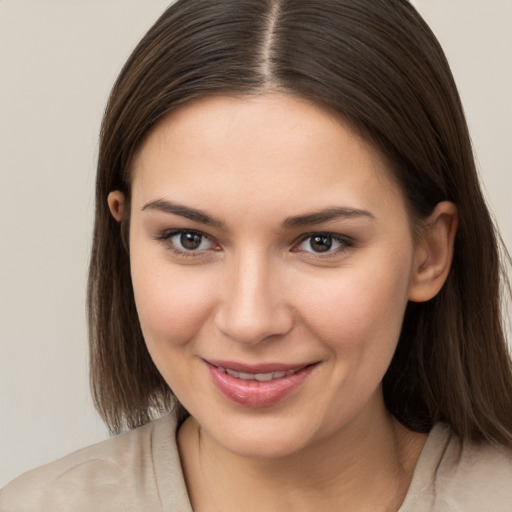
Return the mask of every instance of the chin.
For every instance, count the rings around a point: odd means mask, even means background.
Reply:
[[[247,438],[239,437],[230,439],[225,442],[219,439],[217,442],[222,443],[225,449],[232,453],[244,458],[259,459],[274,459],[285,458],[301,451],[304,447],[304,443],[293,442],[289,437],[283,437],[272,434],[270,436],[266,436]]]
[[[207,425],[201,428],[202,432],[210,437],[214,442],[230,452],[242,457],[266,459],[283,458],[298,453],[314,442],[315,430],[314,426],[305,424],[298,418],[288,420],[259,417],[253,420],[245,421],[233,421],[228,425],[218,424],[209,430]]]

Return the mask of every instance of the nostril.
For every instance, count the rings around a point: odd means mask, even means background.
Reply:
[[[231,310],[226,308],[222,311],[219,311],[215,320],[216,327],[226,336],[235,341],[240,343],[251,344],[255,344],[276,336],[281,336],[288,333],[291,329],[293,325],[293,318],[292,314],[283,309],[279,312],[279,308],[274,308],[263,311],[249,311]]]

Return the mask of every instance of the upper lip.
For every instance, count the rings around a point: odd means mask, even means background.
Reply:
[[[316,362],[309,362],[289,364],[285,363],[272,363],[248,364],[241,362],[219,360],[205,359],[208,364],[218,367],[251,374],[262,374],[283,371],[298,370],[315,363]]]

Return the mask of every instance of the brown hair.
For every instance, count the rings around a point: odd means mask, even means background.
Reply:
[[[109,192],[119,190],[125,194],[128,208],[130,197],[130,160],[152,128],[178,105],[197,97],[214,94],[249,95],[271,90],[297,95],[336,111],[387,157],[407,199],[412,219],[425,219],[439,201],[448,200],[457,204],[460,220],[451,272],[441,292],[429,302],[408,304],[396,353],[382,384],[387,407],[402,423],[413,430],[428,431],[434,421],[447,421],[458,435],[475,440],[512,443],[512,375],[500,315],[500,271],[498,238],[480,190],[463,110],[447,61],[433,33],[406,0],[179,0],[170,6],[144,37],[125,64],[113,88],[102,125],[96,189],[96,215],[88,291],[92,389],[96,407],[112,431],[135,427],[177,404],[172,393],[154,365],[146,349],[135,306],[126,244],[129,210],[120,226],[110,214],[106,203]]]

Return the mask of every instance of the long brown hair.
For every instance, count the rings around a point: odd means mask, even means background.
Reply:
[[[271,90],[300,96],[337,112],[387,157],[405,196],[414,223],[426,218],[439,201],[448,200],[456,203],[460,218],[451,273],[441,292],[429,302],[408,304],[396,353],[382,384],[387,408],[408,428],[427,432],[434,421],[447,421],[457,435],[475,440],[512,444],[512,384],[511,367],[500,316],[500,271],[498,238],[479,186],[469,135],[458,93],[441,47],[415,9],[406,0],[178,0],[165,11],[132,53],[113,87],[102,125],[96,188],[96,215],[88,292],[92,391],[97,408],[112,431],[136,427],[176,405],[184,413],[147,353],[137,316],[131,282],[127,244],[129,212],[131,158],[155,125],[182,103],[201,96],[217,94],[251,95]],[[120,225],[108,212],[107,195],[117,189],[126,195],[128,211]]]

